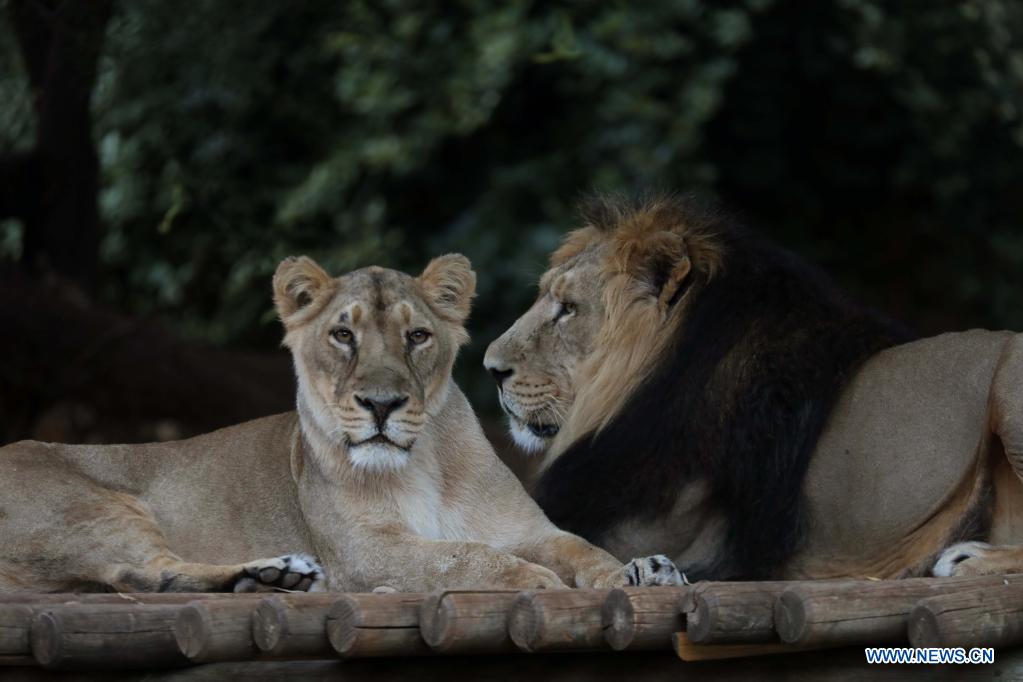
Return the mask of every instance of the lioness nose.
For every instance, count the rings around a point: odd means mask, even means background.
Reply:
[[[500,388],[502,387],[505,380],[514,374],[514,370],[510,369],[501,369],[496,367],[492,367],[488,369]]]
[[[383,425],[390,414],[404,405],[408,402],[408,397],[364,397],[356,395],[355,399],[358,405],[373,414],[375,420],[378,427]]]

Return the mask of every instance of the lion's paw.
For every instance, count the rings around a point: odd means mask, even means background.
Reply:
[[[233,586],[233,592],[258,592],[279,589],[314,592],[326,590],[324,573],[320,566],[309,556],[302,554],[292,554],[279,557],[254,561],[245,565],[243,571]]]
[[[671,560],[663,555],[652,555],[654,556],[632,559],[624,568],[625,584],[629,586],[668,586],[685,584],[684,577]]]
[[[987,543],[975,541],[959,543],[951,546],[944,550],[940,555],[932,570],[934,576],[941,577],[981,575],[998,572],[997,570],[988,570],[985,565],[989,557],[995,548]]]

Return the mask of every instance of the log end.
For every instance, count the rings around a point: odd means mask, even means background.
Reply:
[[[631,600],[626,592],[621,589],[614,589],[608,595],[601,608],[602,626],[606,640],[612,649],[618,651],[627,649],[635,637],[635,610]]]
[[[198,604],[191,604],[181,609],[175,621],[173,628],[174,635],[180,652],[192,662],[201,662],[207,652],[207,643],[212,635],[213,626],[207,609]]]
[[[715,625],[715,612],[708,603],[706,595],[701,594],[695,596],[692,610],[687,613],[686,624],[687,640],[696,643],[706,642],[711,636]]]
[[[424,641],[432,648],[442,648],[450,635],[450,624],[453,618],[451,605],[445,598],[446,592],[432,593],[425,598],[421,605],[419,622],[421,635]]]
[[[286,606],[279,597],[271,596],[262,600],[255,610],[253,617],[253,641],[260,650],[273,655],[287,634],[288,626]]]
[[[326,621],[326,634],[333,649],[340,655],[349,655],[356,645],[358,638],[358,629],[362,621],[361,610],[356,602],[348,596],[341,596],[332,606],[328,613]]]
[[[933,611],[924,604],[920,604],[913,608],[909,615],[907,622],[909,640],[912,646],[923,648],[944,646],[938,619]]]
[[[543,610],[536,601],[534,592],[523,592],[516,597],[509,612],[508,623],[508,629],[509,637],[518,648],[524,651],[533,652],[538,642],[543,639],[545,628]]]
[[[782,593],[775,604],[774,611],[774,619],[775,629],[783,643],[796,644],[801,643],[806,634],[807,626],[807,616],[803,597],[796,591],[790,589]]]
[[[36,615],[32,622],[30,635],[31,651],[36,661],[42,666],[48,668],[58,667],[61,663],[63,655],[62,636],[62,629],[58,619],[53,613],[45,611]]]

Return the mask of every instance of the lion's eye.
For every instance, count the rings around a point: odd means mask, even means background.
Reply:
[[[337,341],[344,344],[351,344],[354,340],[354,334],[348,327],[339,327],[331,332],[332,337]]]
[[[407,335],[409,342],[413,345],[421,345],[431,338],[431,333],[424,329],[417,329],[409,332]]]
[[[555,320],[559,320],[576,312],[576,305],[573,303],[560,301],[558,310],[555,317]]]

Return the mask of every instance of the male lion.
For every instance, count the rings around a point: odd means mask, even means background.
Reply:
[[[285,259],[274,276],[274,296],[298,377],[297,412],[267,417],[180,442],[139,445],[65,445],[23,442],[1,449],[4,474],[0,486],[0,590],[236,591],[271,588],[364,590],[380,586],[417,591],[453,586],[533,587],[598,586],[676,582],[675,566],[659,557],[637,560],[627,570],[609,554],[553,526],[494,454],[465,398],[450,377],[457,350],[467,339],[464,327],[476,279],[465,257],[448,255],[432,261],[419,278],[374,267],[333,279],[309,258]],[[323,571],[308,557],[286,551],[318,556]]]
[[[528,451],[543,451],[534,496],[554,522],[623,557],[665,549],[691,579],[711,579],[982,574],[1023,571],[1023,502],[1023,334],[980,331],[950,334],[912,342],[900,328],[845,300],[826,279],[788,253],[749,234],[720,213],[700,207],[691,199],[668,198],[635,203],[597,198],[586,208],[584,227],[570,234],[552,257],[534,305],[488,349],[485,363],[499,383],[499,396],[517,442]]]

